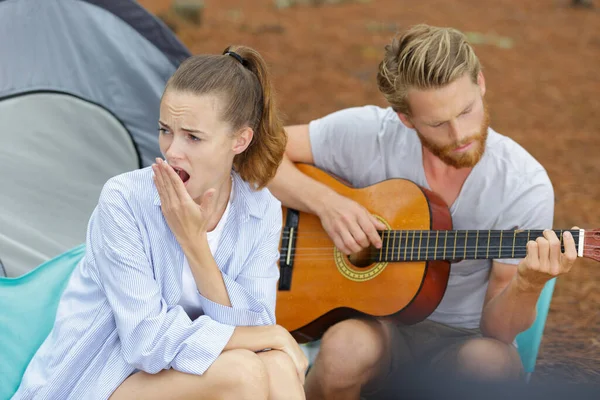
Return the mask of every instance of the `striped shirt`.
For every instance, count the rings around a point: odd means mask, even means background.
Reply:
[[[281,203],[266,189],[255,191],[234,172],[234,194],[229,213],[215,256],[231,301],[231,307],[215,303],[201,296],[203,314],[193,321],[178,303],[181,297],[184,254],[162,215],[159,196],[152,179],[152,171],[150,167],[112,177],[104,186],[97,206],[90,218],[86,241],[86,254],[73,273],[59,304],[54,327],[29,364],[14,399],[106,399],[132,373],[137,370],[154,373],[171,368],[189,374],[202,375],[220,354],[233,333],[235,327],[275,324],[276,283],[279,277],[277,264],[282,223]]]

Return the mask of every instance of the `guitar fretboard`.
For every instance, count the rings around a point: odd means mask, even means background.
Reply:
[[[528,241],[533,240],[543,235],[543,230],[454,230],[450,231],[436,230],[390,230],[379,232],[382,238],[382,248],[373,250],[370,257],[372,261],[385,261],[389,262],[473,259],[525,258],[526,254],[526,245]],[[563,240],[563,233],[567,230],[554,230],[561,243],[561,251],[564,251]],[[578,245],[579,230],[568,230],[572,233],[576,246]]]

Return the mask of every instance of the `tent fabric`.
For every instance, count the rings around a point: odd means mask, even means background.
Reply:
[[[174,66],[177,66],[190,55],[188,51],[166,26],[163,22],[155,18],[135,2],[131,1],[97,0],[81,0],[86,2],[105,9],[121,19],[127,23],[150,42],[154,44],[159,50],[167,56]]]
[[[4,162],[0,173],[4,190],[0,191],[0,254],[11,277],[19,276],[53,256],[84,242],[87,223],[96,204],[103,184],[111,177],[125,171],[136,169],[138,165],[137,155],[130,136],[122,124],[103,108],[66,94],[50,93],[34,93],[10,98],[0,102],[0,119],[4,127],[0,131],[0,158]]]
[[[135,2],[126,0],[112,0],[113,7],[107,7],[108,1],[54,0],[5,0],[0,2],[0,37],[11,39],[0,41],[0,52],[3,60],[0,69],[0,101],[5,97],[32,91],[55,91],[68,93],[102,106],[118,117],[132,135],[141,158],[141,166],[148,166],[159,153],[156,118],[158,114],[160,98],[166,82],[176,69],[175,62],[184,58],[180,46],[167,55],[162,51],[169,43],[160,41],[158,46],[142,35],[138,29],[143,30],[143,15],[148,26],[156,28],[155,39],[171,35],[171,44],[176,42],[174,35],[167,28]],[[128,15],[117,16],[110,11],[128,11]],[[133,21],[133,16],[137,18],[135,27],[125,21]],[[137,8],[139,12],[137,16],[132,12]]]
[[[0,0],[0,55],[0,117],[2,121],[0,157],[4,162],[0,172],[0,256],[9,277],[19,276],[47,260],[85,241],[87,224],[103,184],[112,176],[134,169],[149,166],[159,155],[157,123],[160,100],[165,84],[181,62],[191,55],[165,25],[136,2],[128,0]]]

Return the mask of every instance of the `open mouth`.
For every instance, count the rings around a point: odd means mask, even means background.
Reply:
[[[189,181],[190,177],[190,176],[186,171],[181,168],[177,167],[172,167],[174,170],[176,172],[183,182],[185,184]]]

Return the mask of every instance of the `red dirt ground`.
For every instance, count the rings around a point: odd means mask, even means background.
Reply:
[[[556,200],[555,227],[561,229],[576,225],[585,228],[600,228],[600,183],[600,163],[597,159],[600,149],[600,122],[595,114],[600,108],[600,79],[597,74],[600,58],[600,12],[596,9],[571,8],[568,0],[525,1],[511,0],[479,1],[474,0],[452,1],[435,0],[415,2],[406,0],[377,0],[337,1],[343,4],[306,5],[277,9],[273,0],[253,0],[244,2],[229,0],[206,0],[202,24],[197,27],[168,15],[164,19],[172,21],[181,40],[194,53],[219,53],[230,43],[251,45],[263,54],[271,66],[287,124],[302,123],[342,108],[367,104],[386,105],[375,84],[376,69],[384,46],[396,31],[420,22],[453,27],[472,34],[476,50],[483,64],[493,127],[523,145],[546,167],[555,186]],[[539,380],[560,378],[575,382],[600,382],[600,263],[581,259],[570,274],[559,278],[550,311],[534,378]],[[152,12],[160,14],[168,10],[171,0],[139,0]]]

